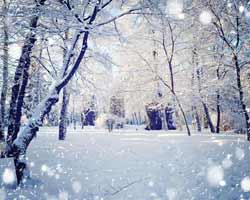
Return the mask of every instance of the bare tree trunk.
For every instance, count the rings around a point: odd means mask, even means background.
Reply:
[[[139,124],[138,118],[136,112],[134,112],[135,119],[136,123],[136,125],[140,125]]]
[[[175,96],[177,103],[178,107],[179,107],[183,117],[186,128],[188,135],[189,136],[191,136],[191,132],[188,124],[186,115],[183,108],[182,107],[182,106],[178,98],[176,97],[178,96]]]
[[[195,115],[197,126],[197,131],[200,132],[202,131],[202,127],[200,117],[198,113],[198,111],[196,111]]]
[[[188,136],[191,136],[191,132],[189,127],[186,115],[181,103],[178,97],[175,92],[175,91],[172,90],[171,86],[169,86],[159,75],[158,77],[167,88],[169,89],[173,96],[181,112],[182,116],[184,120],[185,125],[187,132]]]
[[[216,133],[220,133],[220,129],[221,117],[221,98],[220,89],[217,89],[216,94],[216,106],[217,116],[216,129]],[[217,79],[219,80],[224,76],[220,74],[220,70],[219,65],[216,71],[217,75]],[[225,76],[225,73],[224,74]]]
[[[24,102],[24,99],[29,78],[29,67],[28,67],[24,69],[23,70],[22,81],[19,92],[16,105],[16,111],[15,120],[13,138],[14,139],[16,138],[20,128],[21,124],[22,110]]]
[[[165,41],[166,40],[165,36],[166,38],[165,32],[163,32],[162,37],[162,42],[164,53],[166,57],[168,65],[168,67],[170,75],[170,86],[161,78],[159,77],[163,83],[171,92],[175,99],[183,117],[188,135],[189,136],[191,136],[191,131],[190,131],[186,116],[186,115],[183,108],[182,109],[182,105],[178,98],[176,93],[175,92],[174,74],[173,71],[173,65],[172,65],[175,54],[175,41],[176,43],[174,36],[173,28],[170,22],[168,21],[167,20],[168,31],[170,34],[171,45],[171,49],[170,52],[168,52]]]
[[[201,122],[199,114],[197,110],[197,107],[195,106],[192,107],[193,113],[194,116],[193,116],[195,119],[196,124],[197,128],[197,131],[200,132],[201,132],[202,128]]]
[[[68,110],[69,98],[69,94],[67,90],[67,88],[66,86],[63,90],[63,98],[61,110],[60,114],[59,129],[59,140],[65,140],[66,135],[67,131],[67,124]]]
[[[67,118],[68,120],[68,109],[69,99],[69,95],[67,87],[64,87],[63,90],[63,97],[61,110],[60,114],[59,125],[59,140],[65,140],[67,132],[67,127],[68,123]],[[65,32],[65,37],[64,39],[65,41],[69,39],[69,31],[68,28]],[[67,47],[65,44],[64,48],[64,52],[63,53],[65,58],[67,54]]]
[[[25,91],[28,81],[29,74],[28,73],[30,67],[31,55],[33,46],[34,47],[36,40],[36,34],[35,30],[36,30],[39,18],[39,16],[35,16],[31,19],[30,26],[30,31],[28,35],[26,36],[20,59],[17,67],[15,73],[14,80],[14,84],[12,88],[12,92],[10,104],[9,117],[8,122],[9,120],[8,130],[7,141],[8,143],[12,143],[16,138],[20,127],[20,122],[22,114],[22,109]],[[36,7],[38,8],[45,3],[46,0],[40,0],[40,1],[36,3]]]
[[[141,125],[142,124],[142,120],[141,113],[139,110],[138,114],[139,118],[139,124]]]
[[[15,74],[14,79],[14,84],[12,88],[12,92],[10,104],[8,127],[7,143],[12,146],[12,144],[17,137],[19,131],[21,118],[22,114],[22,110],[25,92],[28,81],[29,75],[28,73],[30,66],[32,49],[36,41],[36,30],[39,18],[39,16],[34,16],[30,22],[30,30],[27,36],[26,36],[21,55]],[[21,181],[25,176],[25,171],[28,171],[25,160],[25,153],[24,151],[21,157],[19,153],[14,154],[14,161],[18,185]],[[36,7],[38,10],[40,6],[44,4],[46,0],[36,1]]]
[[[5,113],[6,101],[8,86],[8,69],[9,51],[9,46],[8,41],[9,39],[8,34],[7,15],[7,4],[6,0],[3,0],[3,29],[4,35],[3,58],[3,70],[2,77],[3,77],[2,81],[3,81],[1,94],[0,105],[0,142],[3,142],[5,139],[4,135],[5,123]]]
[[[204,108],[204,112],[206,117],[207,123],[208,121],[208,125],[209,127],[211,132],[214,133],[215,133],[215,129],[213,124],[211,118],[208,107],[207,107],[206,103],[202,102],[203,108]]]
[[[214,133],[215,133],[215,129],[213,124],[211,118],[207,104],[203,101],[202,97],[201,97],[201,101],[204,111],[207,122],[211,132]],[[202,72],[202,68],[196,70],[196,74],[198,82],[199,94],[201,95],[201,80]],[[205,126],[204,127],[205,129]]]
[[[81,114],[81,128],[84,129],[85,116],[83,111]]]
[[[216,133],[220,133],[220,129],[221,115],[220,99],[220,92],[218,89],[217,94],[217,104],[216,108],[217,112],[217,116],[216,129]]]
[[[198,130],[196,131],[201,132],[202,128],[200,117],[198,112],[197,107],[195,104],[195,99],[193,99],[192,112],[193,110],[193,120],[194,118],[196,123],[197,129]],[[194,50],[191,52],[193,53],[192,62],[193,66],[197,66],[198,65],[197,56],[197,51],[195,47]],[[191,82],[193,94],[192,93],[193,97],[195,95],[194,93],[195,89],[194,88],[195,76],[194,69],[193,69]]]
[[[134,113],[132,113],[132,121],[133,125],[136,125],[135,116],[134,118]]]
[[[235,63],[236,72],[237,86],[239,94],[239,98],[243,114],[244,114],[245,122],[246,126],[247,140],[250,141],[250,119],[249,115],[247,111],[246,105],[244,101],[244,94],[241,82],[241,71],[238,60],[238,57],[235,55],[233,59]]]

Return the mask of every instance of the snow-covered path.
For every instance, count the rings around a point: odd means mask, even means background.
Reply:
[[[24,188],[15,190],[0,181],[0,186],[6,188],[0,190],[0,199],[4,196],[8,199],[32,199],[36,200],[43,199],[102,200],[154,200],[195,199],[199,200],[214,199],[230,200],[237,199],[250,199],[250,179],[246,178],[250,175],[250,143],[246,141],[242,135],[222,135],[214,136],[206,134],[189,137],[184,133],[152,132],[130,130],[116,131],[109,135],[106,130],[99,130],[93,129],[70,131],[65,141],[58,141],[56,129],[50,128],[42,128],[37,137],[32,143],[28,151],[28,157],[33,180],[28,182]],[[1,176],[11,161],[3,158],[0,162],[0,172]]]

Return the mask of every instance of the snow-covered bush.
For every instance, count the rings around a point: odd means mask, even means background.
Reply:
[[[107,128],[107,120],[111,120],[110,119],[114,121],[114,128],[123,128],[123,127],[125,123],[125,119],[123,118],[121,118],[111,114],[109,114],[103,113],[99,115],[96,120],[95,123],[96,128]]]

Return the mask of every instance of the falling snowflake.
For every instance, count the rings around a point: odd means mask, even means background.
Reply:
[[[243,150],[241,148],[237,147],[235,151],[235,155],[238,160],[242,160],[245,156],[245,154]]]
[[[33,163],[32,161],[30,164],[30,167],[34,167],[35,165],[34,161]]]
[[[103,198],[99,196],[95,195],[97,196],[94,196],[94,200],[103,200]]]
[[[2,179],[5,184],[13,184],[15,180],[15,175],[12,169],[8,168],[5,168],[4,173],[3,171]]]
[[[225,169],[229,169],[232,165],[233,163],[230,158],[226,157],[228,158],[225,158],[222,162],[222,167]]]
[[[62,167],[59,163],[56,168],[56,170],[60,173],[64,172],[63,171]]]
[[[47,170],[48,176],[52,177],[53,175],[54,177],[55,171],[55,170],[48,168]]]
[[[59,174],[55,174],[55,179],[60,179],[60,175]]]
[[[155,198],[158,197],[157,193],[153,192],[150,194],[150,196]]]
[[[241,182],[241,187],[244,192],[250,192],[250,177],[246,176],[248,177],[243,178]]]
[[[42,165],[41,167],[41,171],[44,172],[46,172],[48,169],[47,165]]]
[[[226,186],[226,182],[223,180],[219,182],[219,185],[223,187]]]
[[[246,8],[242,5],[238,7],[240,8],[239,9],[240,13],[243,13],[245,9]]]
[[[173,200],[177,199],[177,190],[174,188],[170,188],[166,190],[166,193],[168,200]]]
[[[82,187],[81,183],[78,181],[74,181],[72,185],[72,188],[75,193],[79,193],[81,191]]]
[[[207,180],[210,186],[216,187],[217,186],[221,186],[219,185],[223,184],[224,174],[223,168],[220,166],[212,166],[208,168],[207,175]]]
[[[153,187],[154,186],[154,182],[152,181],[151,180],[148,184],[149,187]]]
[[[210,12],[206,11],[204,11],[200,14],[199,18],[200,22],[205,25],[206,25],[210,24],[212,20],[212,16]]]
[[[182,14],[183,8],[183,2],[179,0],[170,0],[172,1],[168,1],[168,6],[167,11],[170,15],[174,15],[178,16],[181,12]]]
[[[64,191],[63,191],[59,192],[59,194],[58,199],[61,200],[68,200],[69,198],[68,192]]]

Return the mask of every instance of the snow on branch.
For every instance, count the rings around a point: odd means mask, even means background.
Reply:
[[[133,8],[135,9],[131,9],[120,14],[104,22],[102,22],[98,24],[95,25],[96,27],[108,24],[114,21],[115,21],[120,18],[126,15],[131,14],[132,14],[136,11],[139,11],[143,9],[141,8]]]

